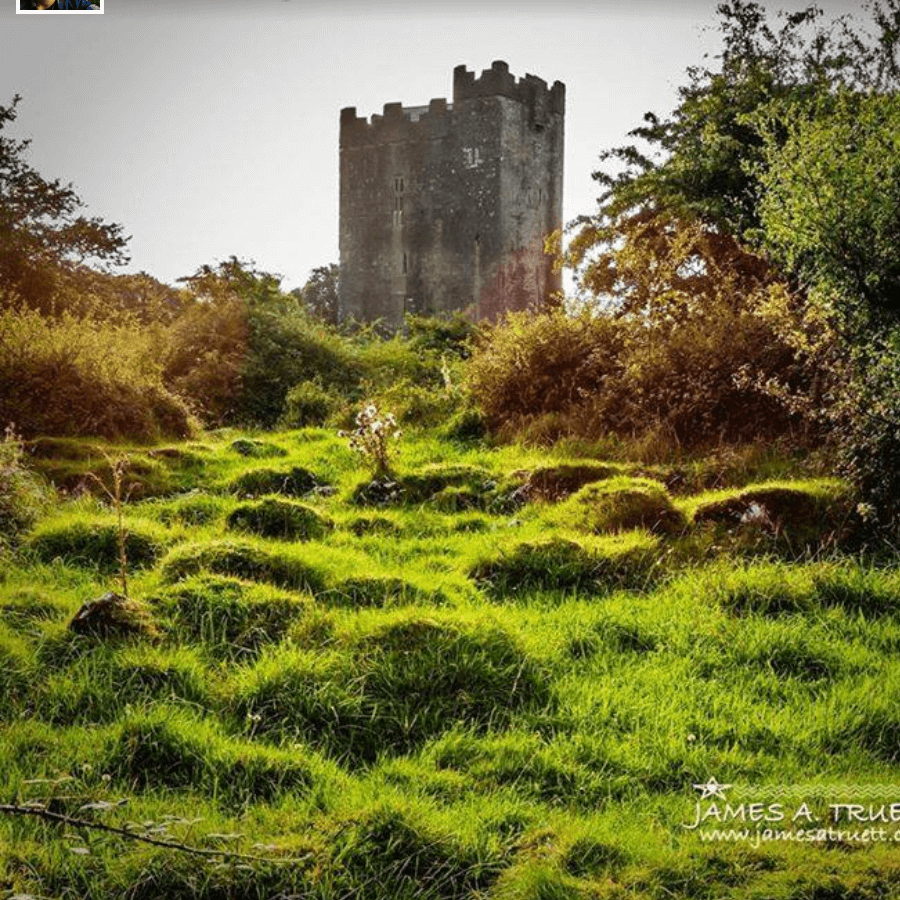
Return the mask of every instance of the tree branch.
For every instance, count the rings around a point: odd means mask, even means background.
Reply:
[[[156,846],[207,858],[212,857],[281,864],[294,864],[308,861],[313,854],[309,853],[301,857],[287,857],[283,858],[258,856],[230,851],[195,847],[176,841],[150,837],[124,828],[72,817],[61,813],[53,812],[41,805],[0,804],[0,813],[22,816],[30,816],[75,827],[97,830]]]

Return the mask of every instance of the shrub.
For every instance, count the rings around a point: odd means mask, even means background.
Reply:
[[[316,380],[308,380],[297,384],[288,391],[285,400],[284,411],[280,420],[280,426],[289,428],[300,427],[321,426],[346,402],[333,391],[329,391]]]
[[[507,423],[547,413],[570,409],[601,390],[605,381],[619,369],[623,343],[623,328],[613,319],[585,315],[570,317],[560,310],[534,314],[524,312],[510,314],[499,324],[487,330],[478,343],[466,369],[466,383],[473,400],[494,430]]]
[[[301,504],[270,497],[257,502],[239,505],[227,518],[227,525],[229,529],[257,534],[264,537],[292,540],[310,540],[323,537],[333,526],[333,522],[319,515],[315,510]]]
[[[49,501],[49,492],[38,477],[29,471],[25,463],[24,447],[9,425],[0,444],[0,548],[6,542],[13,542],[33,525]]]
[[[44,319],[35,311],[0,310],[0,422],[14,421],[24,436],[49,435],[89,435],[149,442],[162,437],[185,437],[192,433],[195,427],[184,402],[162,385],[157,337],[152,330],[128,324],[116,325],[64,315],[57,319]]]

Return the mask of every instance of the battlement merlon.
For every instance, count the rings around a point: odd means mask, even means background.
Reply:
[[[398,102],[384,104],[382,114],[373,114],[370,120],[357,116],[356,107],[342,108],[340,116],[340,146],[363,144],[378,140],[385,128],[433,127],[442,124],[444,117],[452,108],[445,98],[433,98],[427,106],[404,107]]]
[[[482,72],[480,77],[476,77],[474,72],[469,72],[464,64],[454,68],[453,101],[454,106],[471,99],[484,97],[503,96],[546,112],[563,115],[565,111],[565,85],[557,80],[549,90],[546,81],[528,73],[518,81],[510,72],[506,62],[498,60],[493,62],[491,68]]]

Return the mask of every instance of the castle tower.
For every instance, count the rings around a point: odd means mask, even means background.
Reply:
[[[365,321],[380,319],[393,326],[401,324],[405,312],[432,313],[464,309],[478,319],[496,320],[503,312],[541,305],[562,284],[542,246],[545,236],[562,225],[563,136],[565,88],[559,81],[551,87],[532,74],[516,80],[504,62],[497,61],[478,78],[463,65],[454,69],[453,104],[438,98],[419,108],[390,103],[369,121],[357,117],[355,107],[340,111],[340,313]]]

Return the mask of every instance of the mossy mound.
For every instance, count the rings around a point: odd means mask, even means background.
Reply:
[[[50,562],[58,558],[68,564],[96,570],[103,574],[111,574],[119,570],[119,535],[116,526],[106,521],[95,521],[84,519],[76,519],[65,521],[51,521],[37,528],[26,541],[26,545],[42,562]],[[126,528],[125,551],[128,569],[132,571],[153,566],[164,551],[165,536],[161,530],[152,529],[148,523],[140,525],[129,523]]]
[[[216,656],[233,659],[249,658],[256,655],[264,645],[280,642],[294,622],[310,611],[311,599],[280,592],[270,587],[247,583],[234,578],[211,575],[203,575],[190,578],[166,590],[153,601],[157,609],[170,620],[173,635],[180,639],[201,642]]]
[[[655,481],[619,478],[608,482],[588,485],[577,492],[559,510],[559,516],[572,523],[575,527],[594,533],[613,533],[642,528],[657,534],[675,534],[686,528],[686,519],[680,511],[676,509],[664,487]]]
[[[504,597],[523,590],[576,590],[591,593],[605,593],[618,588],[644,587],[648,582],[652,561],[648,546],[637,541],[632,541],[598,550],[589,550],[576,541],[558,537],[540,541],[529,541],[518,544],[511,551],[490,556],[477,562],[469,571],[469,577],[495,596]]]
[[[608,479],[619,475],[619,470],[609,465],[593,464],[576,464],[572,463],[538,468],[533,470],[514,473],[513,477],[522,481],[520,493],[526,500],[542,500],[554,502],[564,499],[590,483]]]
[[[401,531],[400,527],[392,520],[383,516],[358,517],[351,521],[348,526],[350,531],[359,538],[368,535],[398,535]]]
[[[193,526],[210,524],[218,519],[223,513],[226,501],[222,498],[200,492],[191,493],[168,501],[153,514],[166,525],[180,525]]]
[[[304,468],[296,466],[286,470],[280,470],[269,468],[262,468],[246,471],[231,481],[228,487],[231,493],[244,497],[257,497],[269,494],[277,494],[294,497],[304,496],[323,484],[314,473]]]
[[[455,490],[457,497],[464,495],[476,498],[467,506],[454,508],[467,508],[480,507],[488,503],[496,484],[488,470],[479,467],[463,465],[434,465],[425,467],[419,472],[390,479],[373,480],[358,485],[351,496],[351,502],[362,506],[419,505],[435,500],[444,493],[444,503],[452,503],[450,498]]]
[[[313,781],[311,767],[301,752],[262,747],[226,737],[219,729],[207,721],[173,708],[160,707],[151,711],[132,715],[119,727],[103,753],[100,763],[102,770],[138,789],[185,789],[237,805],[255,801],[270,801],[286,791],[304,791]]]
[[[837,536],[842,519],[846,518],[846,503],[838,496],[820,495],[803,489],[777,486],[767,487],[761,485],[727,497],[699,505],[693,515],[694,525],[724,529],[736,537],[769,537],[786,549],[802,550],[818,546],[824,541],[831,543]]]
[[[227,518],[226,522],[229,529],[275,539],[299,541],[306,541],[324,537],[333,527],[333,522],[317,513],[313,508],[295,502],[269,497],[257,502],[245,503],[234,509]]]
[[[372,762],[381,754],[404,754],[452,726],[478,730],[504,726],[516,712],[545,709],[553,700],[547,672],[520,649],[508,633],[494,625],[478,627],[470,623],[439,622],[412,616],[390,623],[353,640],[338,652],[308,653],[287,648],[260,661],[246,679],[238,698],[236,711],[239,721],[254,720],[259,731],[283,738],[298,735],[329,754],[358,764]]]
[[[267,442],[253,439],[241,438],[233,441],[230,445],[231,450],[241,456],[249,458],[275,458],[282,457],[287,455],[287,451],[277,445]]]
[[[312,564],[294,556],[279,553],[248,542],[234,541],[218,541],[188,545],[178,548],[167,555],[162,563],[162,576],[165,581],[174,582],[206,570],[215,574],[233,576],[244,580],[266,582],[288,589],[316,593],[324,589],[325,580],[321,571]]]

